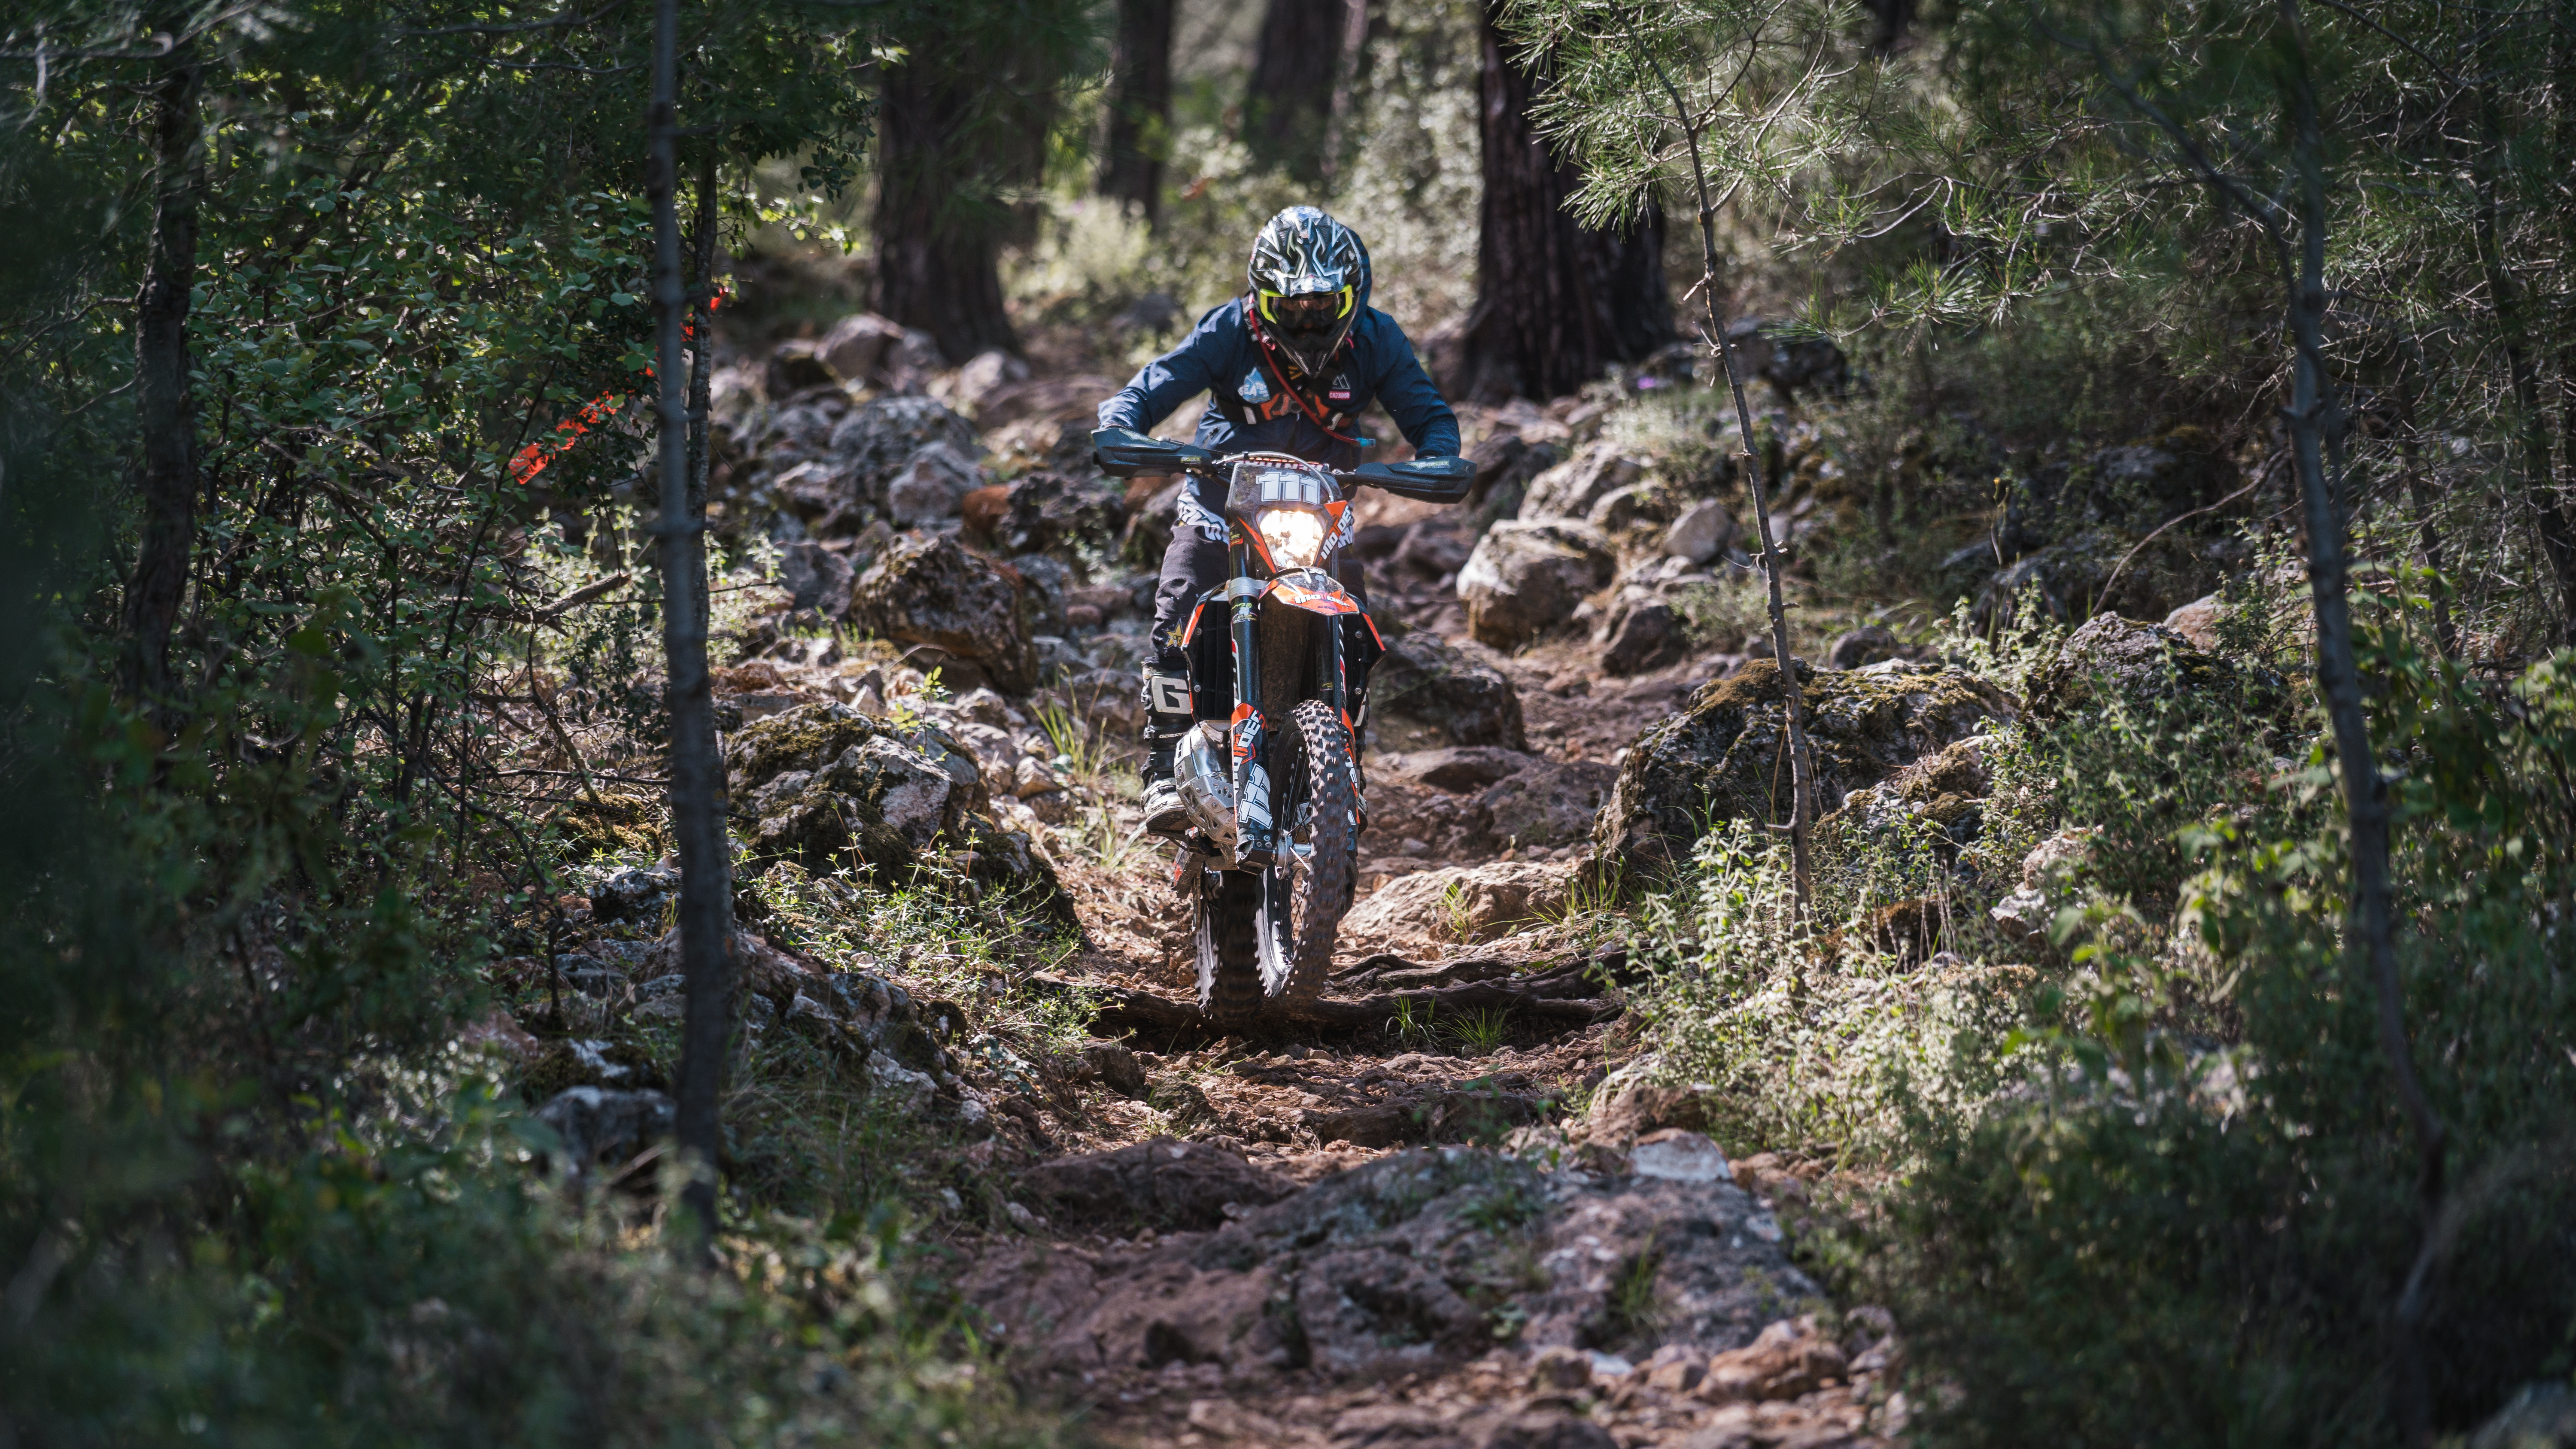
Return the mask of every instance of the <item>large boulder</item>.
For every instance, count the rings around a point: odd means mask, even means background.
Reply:
[[[1036,685],[1036,661],[1019,586],[992,563],[969,552],[952,537],[900,538],[860,576],[853,588],[850,621],[859,628],[900,643],[929,645],[977,664],[998,689],[1024,695]]]
[[[886,488],[924,446],[942,442],[970,461],[981,451],[972,424],[937,401],[917,394],[880,397],[849,413],[832,428],[827,447],[830,463],[856,505],[881,512],[886,506]]]
[[[2109,614],[2095,616],[2068,636],[2048,662],[2032,674],[2027,690],[2030,718],[2043,725],[2075,718],[2118,696],[2134,707],[2151,709],[2192,697],[2227,696],[2255,707],[2256,714],[2267,714],[2287,700],[2287,684],[2268,670],[2246,668],[2196,647],[2178,631]]]
[[[1586,523],[1559,521],[1503,521],[1490,528],[1458,575],[1457,589],[1468,616],[1470,633],[1477,641],[1498,649],[1517,649],[1566,624],[1585,597],[1609,583],[1616,557],[1606,537]]]
[[[1371,668],[1368,683],[1369,714],[1410,722],[1432,729],[1450,745],[1525,750],[1527,743],[1521,707],[1513,684],[1501,671],[1426,630],[1415,630],[1390,638],[1386,652]]]
[[[1792,775],[1785,759],[1786,707],[1779,666],[1760,658],[1695,693],[1683,711],[1644,733],[1631,748],[1593,833],[1600,859],[1618,862],[1633,880],[1660,872],[1686,859],[1701,834],[1718,822],[1742,818],[1765,822],[1787,820],[1792,808]],[[1798,660],[1806,729],[1815,765],[1820,814],[1837,809],[1850,792],[1882,782],[1915,760],[2017,715],[2016,703],[1998,688],[1959,669],[1891,661],[1848,672],[1816,670]]]
[[[1586,445],[1570,460],[1550,468],[1530,481],[1517,517],[1525,521],[1586,518],[1600,501],[1617,490],[1636,484],[1644,474],[1644,465],[1614,444],[1598,441]]]
[[[1079,478],[1058,472],[1041,470],[1026,473],[1007,486],[998,515],[988,527],[995,547],[1007,557],[1045,552],[1084,555],[1103,561],[1112,555],[1125,517],[1123,491],[1098,476]]]
[[[733,796],[737,810],[750,818],[749,846],[756,859],[789,859],[818,874],[857,864],[887,882],[901,882],[941,837],[962,838],[973,801],[973,788],[962,784],[948,766],[952,757],[973,775],[974,765],[961,753],[947,751],[926,731],[910,742],[892,733],[871,728],[860,740],[814,768],[785,770]],[[753,724],[753,730],[784,715]]]
[[[1978,590],[1971,614],[1980,627],[2004,625],[2023,617],[2073,623],[2098,613],[2118,613],[2138,617],[2161,617],[2179,605],[2211,590],[2244,557],[2244,546],[2234,538],[2204,539],[2177,530],[2146,538],[2118,529],[2093,527],[2027,554],[1992,574]]]
[[[2192,511],[2220,502],[2235,486],[2238,476],[2220,441],[2203,429],[2186,425],[2161,436],[2099,450],[2074,463],[2044,466],[2027,473],[2009,470],[2004,515],[1995,537],[2006,563],[2097,528],[2136,537]],[[2224,519],[2212,514],[2174,539],[2187,552],[2194,544],[2194,532],[2229,531]],[[1989,457],[1975,470],[1983,474],[2003,461]]]

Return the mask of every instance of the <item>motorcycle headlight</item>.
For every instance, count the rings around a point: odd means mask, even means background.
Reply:
[[[1281,568],[1313,568],[1319,565],[1332,522],[1323,513],[1303,509],[1274,508],[1262,510],[1257,516],[1256,524],[1271,558]]]

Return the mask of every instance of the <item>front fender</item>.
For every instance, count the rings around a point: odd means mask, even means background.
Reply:
[[[1263,603],[1275,601],[1318,615],[1339,616],[1365,613],[1361,605],[1339,581],[1319,572],[1309,571],[1293,577],[1284,577],[1272,580],[1263,594]]]

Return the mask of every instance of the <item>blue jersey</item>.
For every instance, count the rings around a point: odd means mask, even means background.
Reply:
[[[1362,295],[1362,313],[1336,358],[1334,374],[1302,401],[1290,395],[1282,372],[1267,360],[1245,321],[1246,298],[1240,296],[1204,315],[1187,339],[1146,366],[1098,408],[1099,425],[1150,431],[1190,398],[1206,391],[1211,399],[1197,426],[1194,442],[1217,453],[1272,450],[1346,470],[1364,461],[1359,448],[1332,435],[1353,436],[1351,419],[1374,400],[1382,403],[1419,456],[1456,456],[1460,437],[1454,414],[1416,359],[1409,341],[1393,319],[1367,305]],[[1309,412],[1309,406],[1324,412],[1320,425]]]

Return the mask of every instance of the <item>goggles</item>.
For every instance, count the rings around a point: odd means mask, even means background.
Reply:
[[[1266,290],[1257,294],[1258,311],[1266,321],[1288,330],[1309,331],[1327,328],[1350,314],[1355,304],[1355,289],[1347,286],[1335,291],[1288,296]]]

